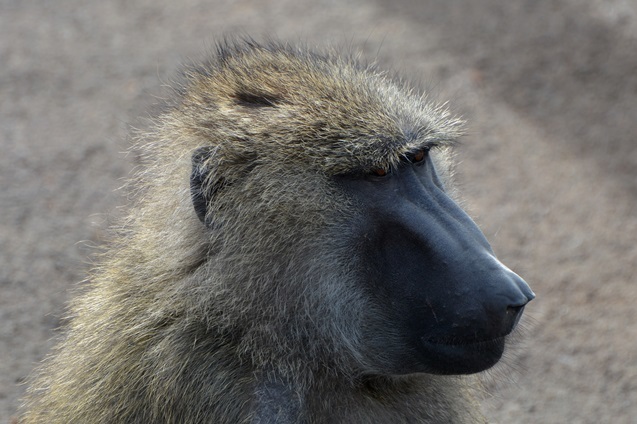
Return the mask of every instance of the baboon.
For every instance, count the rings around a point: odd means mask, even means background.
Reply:
[[[506,340],[534,294],[523,280],[498,261],[483,234],[451,197],[452,146],[462,133],[462,121],[394,77],[347,55],[274,42],[237,40],[221,43],[208,61],[186,67],[170,101],[135,141],[143,166],[133,178],[133,206],[118,226],[88,279],[86,291],[72,301],[66,335],[33,379],[25,404],[24,423],[474,423],[485,421],[473,396],[474,378],[465,376],[491,368],[502,356]]]

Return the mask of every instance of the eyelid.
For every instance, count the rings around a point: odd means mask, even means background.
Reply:
[[[422,146],[418,149],[414,151],[404,154],[402,161],[405,163],[415,164],[419,164],[423,162],[428,156],[431,150],[437,147],[439,145],[436,143],[429,143]],[[388,176],[392,174],[393,172],[391,168],[379,167],[375,167],[366,172],[367,174],[377,178],[383,178]]]
[[[390,174],[390,171],[384,168],[378,167],[380,168],[373,168],[371,171],[371,172],[374,176],[383,177],[388,176],[386,175]]]

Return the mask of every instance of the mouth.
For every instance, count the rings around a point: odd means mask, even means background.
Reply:
[[[503,342],[509,333],[493,338],[488,339],[478,338],[477,336],[471,337],[438,337],[422,338],[423,343],[432,345],[455,346],[465,346],[469,347],[472,346],[477,349],[483,346],[487,346],[494,343]]]
[[[497,337],[497,338],[482,340],[474,338],[464,339],[453,338],[445,339],[441,339],[421,338],[421,344],[422,354],[427,357],[427,363],[431,364],[434,373],[443,375],[462,374],[471,374],[483,371],[495,365],[501,359],[505,346],[506,336]]]

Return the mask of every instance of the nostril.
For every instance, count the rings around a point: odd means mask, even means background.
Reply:
[[[520,305],[518,306],[507,306],[507,307],[506,311],[507,315],[514,316],[519,314],[523,310],[525,305]]]
[[[506,307],[506,311],[507,315],[513,316],[521,313],[524,308],[535,296],[533,294],[532,296],[527,293],[523,293],[517,292],[514,297],[508,299],[507,303],[510,303]]]
[[[508,306],[506,310],[506,318],[505,320],[507,329],[507,333],[511,332],[517,325],[522,315],[523,309],[524,311],[525,304],[521,305]]]

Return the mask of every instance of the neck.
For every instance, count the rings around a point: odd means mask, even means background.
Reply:
[[[375,422],[382,423],[439,423],[443,422],[462,423],[474,423],[485,422],[468,389],[469,379],[462,377],[436,376],[421,374],[397,377],[377,376],[367,376],[354,383],[345,383],[316,378],[309,388],[305,390],[271,374],[257,383],[253,406],[254,418],[253,423],[303,423],[312,424],[336,422],[363,423]]]

